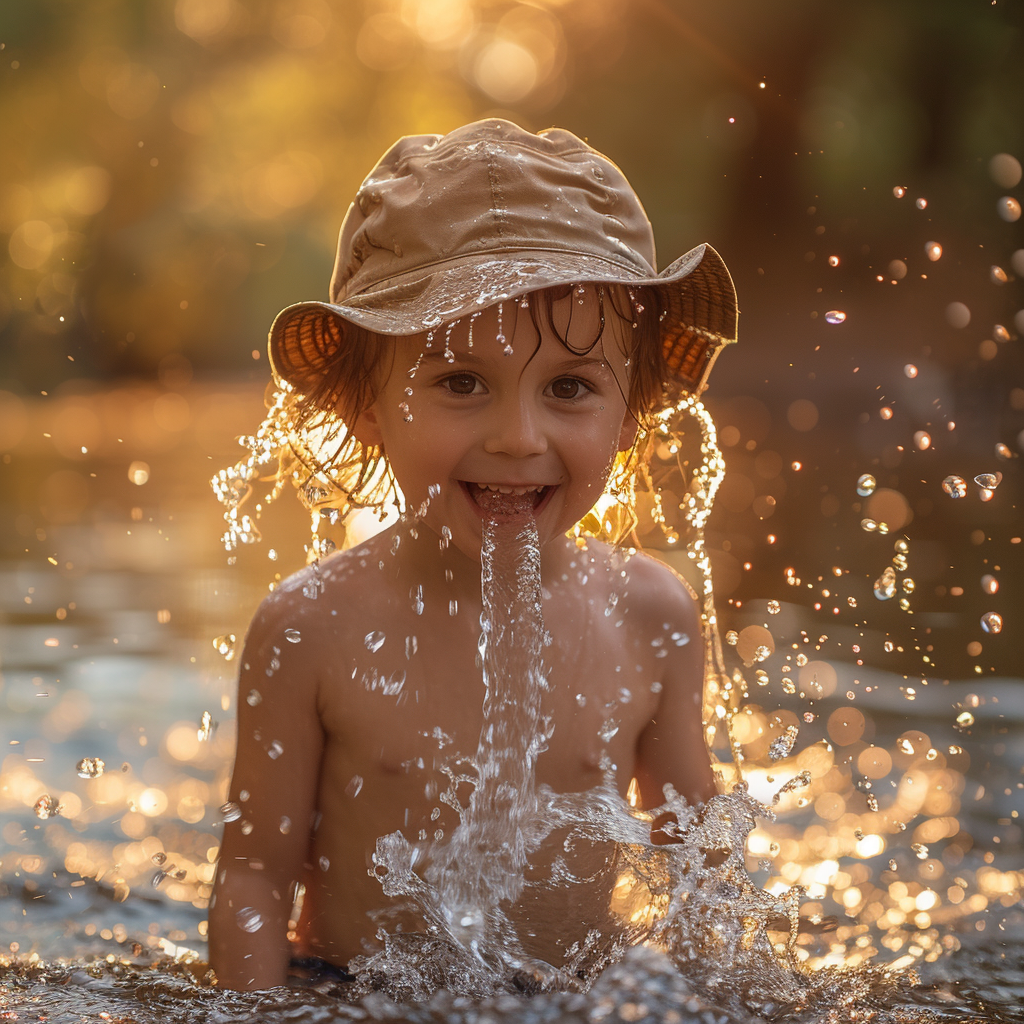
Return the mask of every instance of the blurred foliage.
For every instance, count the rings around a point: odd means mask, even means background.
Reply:
[[[472,118],[501,113],[535,130],[554,123],[569,127],[618,160],[648,205],[665,262],[706,237],[723,249],[741,282],[771,255],[771,241],[797,234],[808,196],[829,191],[851,203],[858,189],[911,178],[934,193],[959,194],[962,216],[972,217],[985,162],[994,151],[1020,151],[1024,126],[1020,5],[913,0],[899,4],[791,0],[771,5],[735,0],[710,5],[682,0],[86,0],[7,0],[0,8],[0,115],[7,141],[0,171],[0,374],[11,391],[50,389],[65,377],[100,377],[249,367],[276,310],[289,302],[325,295],[338,225],[358,183],[384,149],[401,133],[444,132]]]

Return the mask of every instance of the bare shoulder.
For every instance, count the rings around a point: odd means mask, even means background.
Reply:
[[[605,568],[611,579],[622,579],[621,593],[632,619],[647,631],[672,633],[682,630],[695,640],[700,631],[700,606],[696,595],[687,582],[661,561],[640,551],[628,555],[608,545],[595,545],[595,556]]]
[[[328,635],[337,641],[353,618],[353,611],[364,606],[369,592],[376,588],[367,588],[368,566],[374,554],[369,543],[334,555],[317,565],[306,566],[287,577],[262,601],[251,622],[246,641],[247,661],[280,659],[281,650],[287,650],[294,660],[301,660],[308,669],[316,655],[328,649],[321,641]]]

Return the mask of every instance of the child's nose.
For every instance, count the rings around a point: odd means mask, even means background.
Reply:
[[[539,412],[527,400],[512,399],[506,402],[496,404],[488,425],[488,432],[484,442],[484,450],[493,454],[505,454],[518,458],[542,454],[547,451],[547,438],[544,432]]]

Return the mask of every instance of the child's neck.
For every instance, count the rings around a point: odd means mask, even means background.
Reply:
[[[469,556],[452,544],[445,544],[440,536],[422,522],[401,522],[387,532],[389,549],[398,539],[398,547],[391,559],[391,566],[386,571],[396,579],[400,578],[412,585],[419,585],[431,590],[443,588],[462,600],[479,601],[481,582],[481,560]],[[576,553],[576,546],[566,538],[560,537],[544,546],[541,551],[541,576],[544,581],[558,580],[568,571]]]

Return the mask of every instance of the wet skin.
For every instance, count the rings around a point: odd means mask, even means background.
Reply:
[[[702,652],[697,602],[670,571],[642,554],[629,559],[595,541],[582,552],[564,533],[585,515],[603,489],[614,453],[632,443],[634,428],[615,380],[624,372],[623,355],[611,342],[581,358],[551,337],[538,340],[527,315],[503,320],[513,354],[496,344],[497,312],[489,309],[476,322],[471,350],[463,324],[449,339],[454,362],[443,357],[443,333],[427,349],[425,336],[399,341],[387,383],[356,427],[365,439],[382,443],[413,509],[439,484],[421,521],[393,528],[323,564],[324,591],[315,602],[301,593],[309,569],[288,579],[264,602],[251,625],[241,661],[237,754],[230,796],[242,809],[242,818],[226,825],[211,920],[211,960],[222,986],[259,989],[283,982],[292,947],[286,936],[293,885],[301,881],[307,888],[295,938],[301,950],[343,964],[372,942],[376,927],[367,914],[388,903],[368,871],[377,837],[399,830],[415,845],[450,836],[459,818],[438,796],[449,786],[441,767],[476,752],[482,718],[483,684],[475,659],[480,617],[480,543],[490,486],[544,489],[530,493],[542,546],[543,614],[554,643],[544,651],[550,687],[543,700],[555,730],[537,765],[537,780],[558,792],[582,792],[602,782],[601,759],[610,758],[621,793],[636,776],[644,806],[660,804],[662,785],[670,782],[691,801],[703,801],[715,792],[700,726]],[[580,339],[597,324],[591,297],[573,312]],[[241,909],[253,908],[264,923],[249,933],[236,923]],[[564,922],[536,940],[541,951],[557,950]],[[385,642],[371,652],[365,638],[383,632]],[[611,328],[621,344],[629,327],[616,321]],[[619,723],[614,735],[601,739],[608,718]],[[286,627],[300,630],[300,644],[285,639]],[[422,613],[410,595],[422,587]],[[451,543],[439,543],[447,526]],[[692,638],[678,646],[672,635]]]

